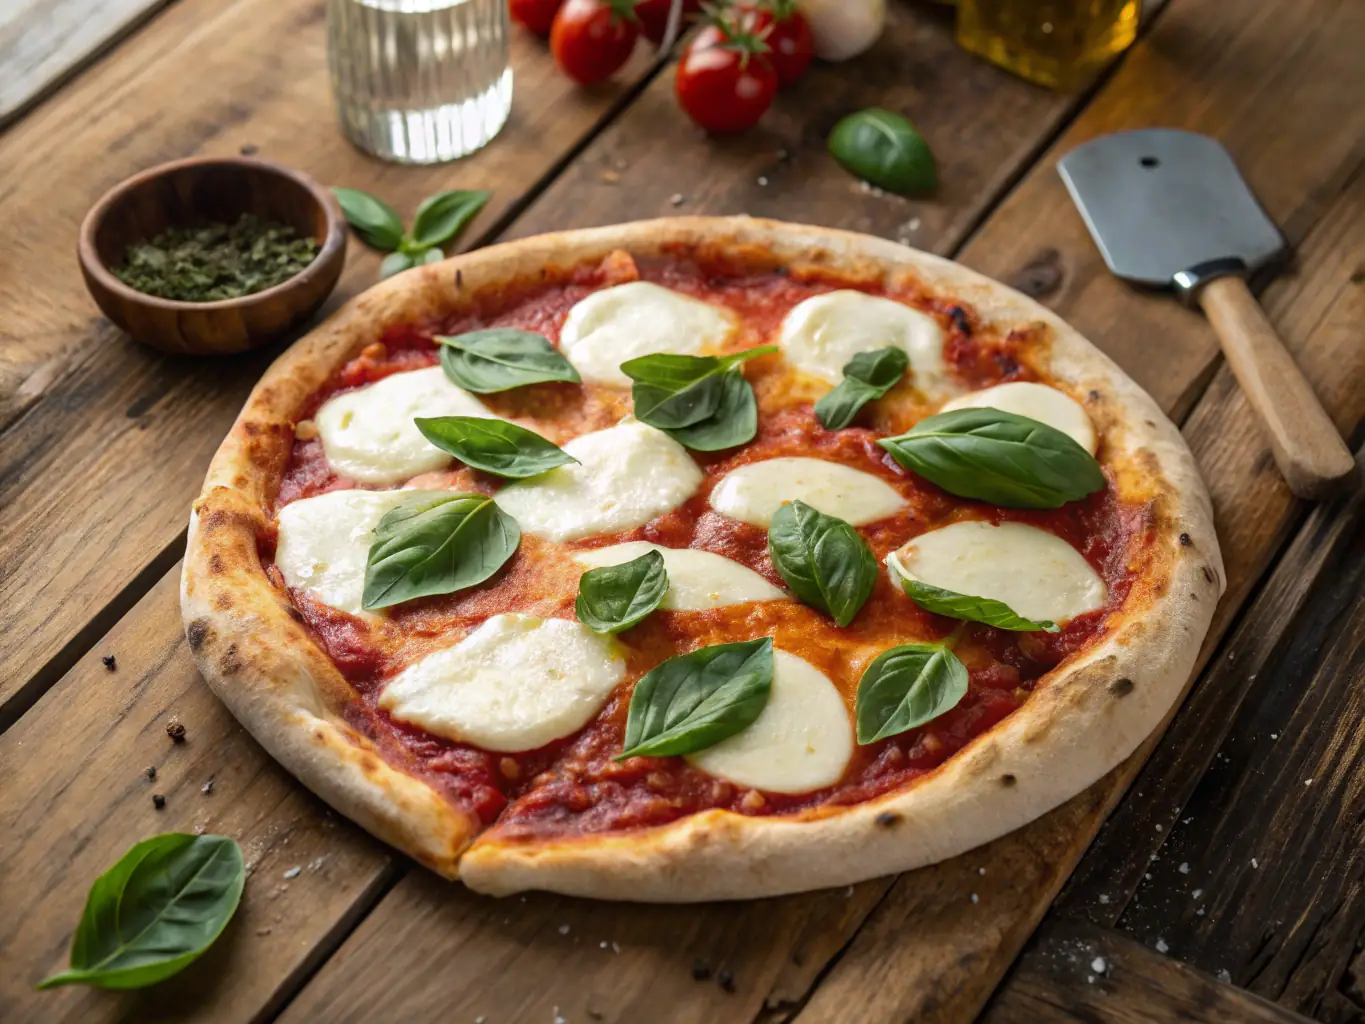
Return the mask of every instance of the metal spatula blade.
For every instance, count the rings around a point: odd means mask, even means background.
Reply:
[[[1108,135],[1081,146],[1059,161],[1059,172],[1110,269],[1118,276],[1145,285],[1170,287],[1181,273],[1223,260],[1240,260],[1247,272],[1255,271],[1285,251],[1285,240],[1248,188],[1227,150],[1213,138],[1175,129],[1148,129]]]

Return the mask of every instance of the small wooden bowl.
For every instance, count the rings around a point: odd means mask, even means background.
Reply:
[[[165,352],[210,355],[236,353],[263,345],[310,318],[334,288],[344,264],[347,235],[344,220],[332,195],[304,174],[270,162],[248,158],[210,157],[161,164],[126,180],[107,193],[87,214],[80,231],[78,254],[85,283],[102,312],[137,340]],[[316,237],[321,250],[309,266],[280,285],[236,299],[207,302],[176,301],[145,294],[125,285],[108,268],[122,265],[127,246],[150,239],[168,228],[235,222],[244,212],[293,227],[299,235]]]

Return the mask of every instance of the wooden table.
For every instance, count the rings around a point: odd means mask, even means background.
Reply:
[[[443,168],[408,169],[370,161],[342,141],[329,109],[321,0],[139,0],[106,4],[148,19],[0,133],[0,774],[0,1021],[416,1021],[827,1022],[1087,1020],[1365,1020],[1365,504],[1359,497],[1310,509],[1289,495],[1203,321],[1169,300],[1128,290],[1107,275],[1053,169],[1058,155],[1103,132],[1154,125],[1184,126],[1221,137],[1297,250],[1296,267],[1265,291],[1268,309],[1346,437],[1357,442],[1365,395],[1365,7],[1359,0],[1173,0],[1151,13],[1136,49],[1087,95],[1056,97],[958,52],[943,11],[900,0],[883,42],[859,63],[818,68],[743,138],[706,140],[675,109],[670,68],[640,51],[613,85],[578,91],[557,74],[540,44],[516,38],[516,108],[504,134],[476,157]],[[373,189],[405,211],[439,187],[491,187],[496,195],[460,244],[676,212],[750,213],[867,231],[960,259],[1047,302],[1119,361],[1181,423],[1213,493],[1230,581],[1189,698],[1168,730],[1094,787],[1027,828],[950,863],[841,890],[743,904],[665,907],[604,904],[543,895],[492,901],[436,879],[333,814],[274,764],[202,685],[183,642],[175,588],[187,510],[211,454],[273,351],[218,362],[166,357],[140,347],[99,316],[77,276],[73,241],[82,214],[105,189],[136,170],[172,158],[243,151],[297,165],[325,182]],[[74,988],[35,994],[30,985],[62,964],[89,882],[138,838],[197,827],[239,838],[252,870],[239,916],[202,961],[158,989],[120,995]],[[874,103],[907,113],[935,148],[943,186],[932,201],[907,201],[859,187],[824,154],[824,137],[839,115]],[[333,307],[375,280],[377,257],[356,243]],[[692,977],[695,960],[731,972],[732,990]],[[171,745],[163,727],[174,716],[187,726],[187,743]]]

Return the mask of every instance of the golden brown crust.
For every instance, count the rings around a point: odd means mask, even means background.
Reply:
[[[534,887],[587,896],[662,901],[747,898],[853,882],[938,861],[994,839],[1057,806],[1119,764],[1159,723],[1183,691],[1224,582],[1208,496],[1180,434],[1144,392],[1076,332],[1036,302],[948,261],[867,236],[747,218],[670,218],[606,228],[547,235],[494,247],[405,273],[368,291],[281,356],[259,384],[211,466],[191,531],[183,578],[183,609],[192,649],[207,680],[238,717],[286,767],[339,810],[441,873],[496,895]],[[1120,492],[1152,501],[1156,540],[1143,590],[1101,644],[1046,678],[1023,708],[914,785],[861,805],[818,810],[787,818],[755,818],[715,810],[635,834],[533,842],[500,840],[495,830],[469,846],[476,824],[422,783],[391,768],[341,718],[350,690],[263,575],[255,545],[289,453],[294,422],[303,406],[334,372],[386,326],[458,310],[481,290],[603,257],[616,248],[649,255],[676,244],[766,253],[791,266],[809,265],[872,281],[907,274],[970,303],[983,320],[1013,325],[1041,320],[1052,332],[1050,373],[1071,392],[1083,396],[1105,432],[1103,460],[1117,470]]]

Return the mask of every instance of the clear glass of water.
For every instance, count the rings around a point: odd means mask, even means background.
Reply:
[[[456,159],[480,149],[498,133],[507,119],[512,99],[512,72],[508,63],[508,13],[506,0],[328,0],[328,48],[332,87],[343,132],[354,144],[377,157],[401,163],[428,164]]]

